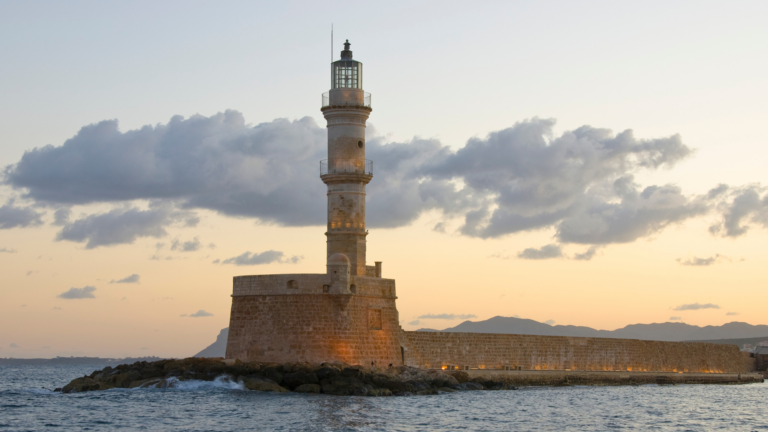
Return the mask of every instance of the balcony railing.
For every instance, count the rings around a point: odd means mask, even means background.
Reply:
[[[352,107],[364,107],[371,108],[371,94],[367,92],[359,92],[363,94],[359,94],[356,92],[339,92],[338,89],[335,93],[333,98],[331,98],[330,92],[322,93],[322,104],[321,108],[336,106],[343,107],[347,106]]]
[[[373,175],[372,168],[374,163],[370,160],[356,159],[331,159],[329,160],[324,160],[320,161],[320,175],[352,173],[369,175]]]

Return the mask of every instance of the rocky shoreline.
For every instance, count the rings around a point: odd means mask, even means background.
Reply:
[[[212,381],[216,379],[239,383],[248,390],[282,392],[315,393],[344,396],[395,396],[432,395],[449,392],[475,390],[515,390],[515,386],[481,377],[471,379],[465,371],[426,370],[403,366],[388,368],[365,367],[340,363],[326,363],[318,365],[302,364],[270,364],[227,362],[220,358],[188,358],[180,360],[163,360],[151,362],[142,361],[113,367],[108,366],[89,375],[75,379],[65,386],[55,390],[65,393],[72,393],[121,388],[174,388],[180,381],[193,380]]]
[[[245,389],[259,391],[311,393],[346,396],[392,396],[431,395],[458,391],[481,390],[514,390],[519,387],[536,386],[611,385],[740,384],[759,383],[764,381],[762,373],[734,374],[607,371],[512,371],[490,370],[449,371],[402,366],[385,368],[367,367],[336,362],[317,365],[303,363],[277,364],[244,363],[237,360],[232,361],[219,358],[189,358],[152,361],[139,361],[114,367],[108,366],[89,375],[75,379],[65,386],[55,390],[65,393],[72,393],[120,388],[172,388],[180,386],[183,381],[193,380],[235,383]]]

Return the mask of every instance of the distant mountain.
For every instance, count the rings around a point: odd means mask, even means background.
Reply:
[[[681,323],[668,322],[664,323],[642,324],[635,324],[614,330],[597,330],[589,327],[565,325],[557,325],[553,326],[528,319],[497,316],[484,321],[466,321],[454,327],[442,330],[444,332],[515,334],[557,336],[590,337],[633,339],[667,341],[687,341],[746,338],[761,338],[768,334],[768,325],[752,325],[741,322],[733,322],[718,326],[708,326],[702,327]],[[437,331],[432,329],[420,329],[416,331]]]
[[[226,346],[228,337],[228,328],[223,328],[220,332],[215,342],[192,357],[225,357]]]

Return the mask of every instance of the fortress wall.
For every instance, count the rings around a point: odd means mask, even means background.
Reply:
[[[752,365],[744,359],[737,346],[687,342],[669,342],[620,339],[474,333],[403,332],[406,343],[405,364],[412,366],[434,368],[451,365],[490,369],[500,369],[504,366],[521,366],[525,370],[621,371],[688,372],[743,373],[751,372]]]
[[[239,276],[233,278],[233,296],[258,295],[271,295],[320,294],[324,293],[323,286],[331,283],[330,275],[324,274],[286,274]],[[395,297],[395,280],[362,276],[350,276],[350,284],[356,284],[357,294],[372,296]],[[296,282],[289,285],[290,281]]]
[[[394,297],[389,298],[358,295],[297,294],[293,295],[257,295],[233,296],[226,356],[244,361],[277,362],[301,362],[318,363],[332,361],[368,365],[373,361],[376,365],[403,364],[399,341],[401,333]]]

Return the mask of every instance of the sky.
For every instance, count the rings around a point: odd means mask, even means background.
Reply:
[[[767,2],[449,1],[333,2],[104,2],[0,1],[0,357],[192,355],[209,344],[228,323],[233,275],[325,272],[325,187],[318,177],[318,162],[326,156],[325,126],[319,98],[330,86],[329,65],[349,38],[355,58],[364,63],[364,89],[372,94],[373,110],[367,127],[367,156],[375,166],[367,197],[368,262],[383,261],[384,277],[396,279],[401,326],[405,329],[444,328],[501,315],[611,330],[630,324],[674,321],[703,326],[738,321],[766,325],[768,213],[768,129]]]

